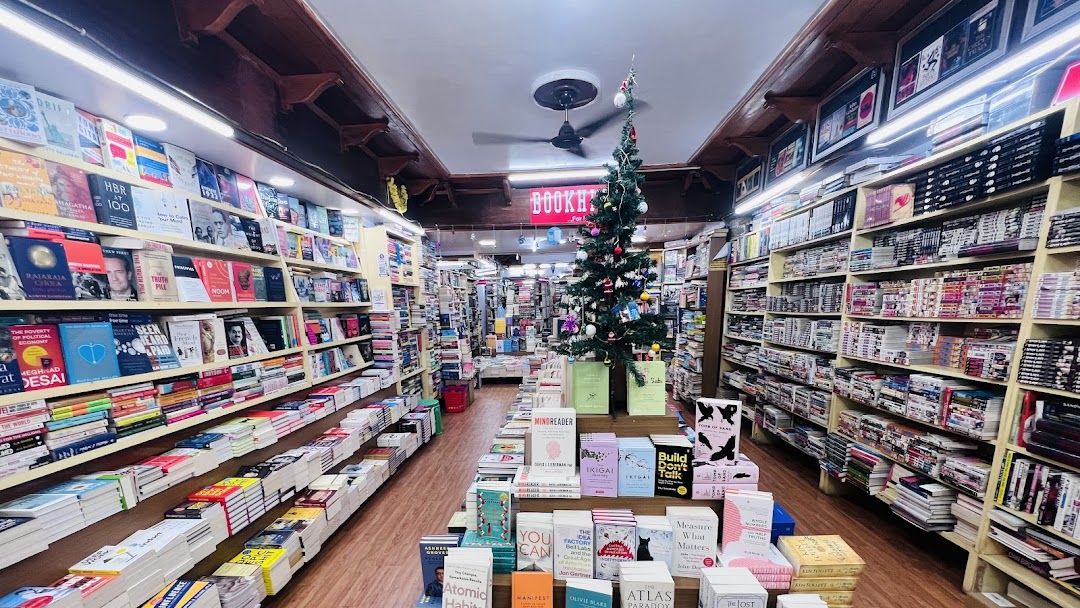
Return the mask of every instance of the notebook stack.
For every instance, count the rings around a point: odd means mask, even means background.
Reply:
[[[777,548],[791,564],[793,569],[793,576],[790,591],[794,593],[818,593],[831,606],[847,606],[853,604],[854,591],[857,585],[859,575],[863,572],[866,563],[837,535],[825,535],[823,536],[788,536],[780,537],[777,543]]]
[[[231,575],[220,574],[216,571],[214,575],[203,577],[199,580],[214,584],[218,591],[221,608],[258,608],[262,599],[266,596],[264,584],[257,568],[251,567],[254,574],[249,576],[235,574]],[[235,572],[240,568],[247,567],[242,564],[225,564],[219,570],[224,570],[228,572]]]
[[[13,565],[47,549],[49,545],[41,532],[41,522],[29,517],[0,517],[0,569]]]
[[[82,595],[82,608],[128,608],[131,604],[125,588],[121,584],[118,576],[112,575],[68,574],[50,585],[55,588],[59,588],[76,590]]]
[[[216,513],[220,514],[220,507],[214,503],[187,503],[165,513],[166,519],[151,526],[148,531],[176,532],[183,535],[193,563],[197,563],[212,554],[218,543],[224,540],[227,532],[224,528],[223,515],[215,515],[221,522],[215,519],[187,518],[176,518],[171,516],[178,514],[184,514],[192,509],[185,508],[186,505],[212,505]],[[196,510],[195,515],[206,513],[200,513]]]
[[[51,544],[85,527],[85,522],[77,496],[72,494],[31,494],[0,505],[0,517],[13,518],[31,517],[40,527],[42,539],[46,544]]]
[[[0,606],[10,606],[14,608],[46,606],[53,608],[83,608],[83,603],[79,591],[68,588],[44,587],[22,587],[0,598]]]
[[[86,526],[91,525],[123,510],[121,499],[120,484],[114,480],[70,480],[43,490],[44,494],[69,495],[75,496],[78,500]]]
[[[700,569],[699,604],[702,608],[727,608],[731,606],[744,606],[763,607],[767,605],[768,592],[748,569],[741,567],[706,567]]]
[[[69,568],[70,574],[107,575],[118,576],[120,585],[127,589],[127,593],[132,605],[139,605],[153,597],[163,586],[164,580],[153,551],[121,546],[107,545]]]
[[[192,568],[195,564],[189,549],[185,532],[175,528],[164,527],[137,531],[119,543],[122,546],[134,548],[151,552],[157,560],[157,568],[161,571],[163,580],[170,581],[178,578]]]
[[[581,480],[579,475],[561,475],[550,473],[539,472],[531,466],[522,466],[517,469],[513,477],[513,492],[519,499],[546,498],[559,498],[578,499],[581,495]]]
[[[261,569],[261,575],[268,594],[273,595],[281,592],[286,584],[291,580],[292,570],[284,549],[244,549],[240,554],[231,559],[229,563],[255,565]]]
[[[249,523],[246,505],[246,499],[243,489],[237,486],[231,486],[211,485],[203,488],[188,496],[188,500],[194,502],[210,502],[220,504],[225,513],[229,536],[233,535]]]
[[[214,584],[203,581],[177,580],[165,585],[147,604],[156,608],[221,608],[219,594]]]

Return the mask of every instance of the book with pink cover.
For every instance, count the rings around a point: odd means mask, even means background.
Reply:
[[[739,489],[727,489],[725,497],[722,532],[722,555],[767,558],[771,555],[771,536],[773,505],[772,493]]]
[[[729,555],[722,553],[718,556],[721,567],[746,567],[760,581],[769,581],[790,580],[793,575],[793,567],[774,545],[769,545],[769,555],[765,557],[751,557],[740,555]]]

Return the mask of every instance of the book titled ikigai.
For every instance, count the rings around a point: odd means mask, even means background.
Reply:
[[[544,472],[574,475],[576,467],[576,446],[577,442],[576,425],[576,410],[569,408],[539,408],[533,410],[531,425],[531,449],[530,458],[531,466],[538,472]]]
[[[694,460],[710,463],[721,462],[734,462],[738,457],[741,417],[741,402],[736,400],[705,398],[698,398],[696,402],[696,426],[697,438],[694,449]]]
[[[655,480],[656,448],[648,438],[642,437],[618,437],[619,456],[618,471],[618,496],[651,497],[655,495]]]
[[[585,433],[580,436],[580,446],[579,451],[581,496],[618,496],[619,466],[619,450],[618,439],[614,433]]]
[[[727,490],[725,495],[723,532],[722,537],[722,551],[725,556],[741,555],[747,557],[768,558],[771,552],[771,537],[773,506],[772,493],[737,488]]]

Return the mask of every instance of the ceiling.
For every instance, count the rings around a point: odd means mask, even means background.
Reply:
[[[521,254],[523,262],[551,262],[572,260],[578,247],[570,241],[557,245],[550,245],[547,240],[547,227],[536,228],[535,232],[530,225],[512,229],[477,226],[471,229],[441,230],[427,225],[427,236],[441,244],[440,251],[443,256],[457,256],[478,254],[489,255]],[[702,231],[707,224],[703,222],[677,222],[675,223],[640,225],[637,230],[646,237],[646,241],[634,245],[642,247],[695,235]],[[576,236],[576,229],[564,225],[562,232],[564,238]],[[495,246],[479,243],[492,239],[496,241]],[[532,250],[534,238],[537,242],[537,251]],[[524,244],[518,241],[524,236]],[[470,238],[475,233],[476,240]]]
[[[535,79],[554,70],[577,69],[596,75],[601,87],[597,102],[570,113],[571,123],[580,124],[606,113],[632,59],[638,72],[638,96],[652,105],[635,120],[646,165],[685,164],[789,42],[824,3],[820,0],[687,0],[628,4],[614,0],[558,0],[546,2],[501,2],[497,0],[461,0],[453,2],[350,0],[305,0],[404,116],[452,174],[477,174],[596,165],[609,158],[618,138],[618,126],[612,126],[586,141],[587,158],[582,159],[542,143],[487,146],[474,145],[471,134],[478,131],[549,137],[556,135],[562,116],[538,106],[530,99]]]

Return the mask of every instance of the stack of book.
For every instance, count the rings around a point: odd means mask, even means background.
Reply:
[[[175,531],[184,534],[192,562],[197,563],[212,554],[218,543],[223,542],[228,536],[228,530],[221,507],[215,503],[184,503],[165,512],[165,519],[151,527],[150,530]]]
[[[585,496],[618,496],[618,440],[615,433],[582,433],[580,437],[579,457],[580,479],[580,495]]]
[[[0,517],[13,518],[32,518],[39,524],[46,544],[50,544],[67,536],[85,527],[85,521],[76,494],[42,494],[27,495],[4,504],[0,506]]]
[[[444,562],[443,595],[443,604],[447,606],[467,606],[476,602],[475,598],[491,598],[492,579],[494,563],[492,552],[488,549],[456,547],[449,547]]]
[[[637,552],[636,520],[634,514],[628,509],[594,509],[592,513],[594,532],[594,578],[614,580],[620,580],[621,567],[625,563],[634,560]],[[662,565],[667,571],[667,565],[662,562],[656,562]]]
[[[821,594],[797,593],[799,594],[785,594],[777,597],[777,601],[776,608],[829,608],[829,605]]]
[[[187,541],[186,533],[174,527],[163,527],[137,531],[119,543],[122,546],[148,551],[153,554],[157,562],[157,568],[161,571],[163,579],[167,581],[174,580],[181,576],[195,565]]]
[[[203,577],[199,580],[214,584],[217,589],[222,608],[257,608],[267,594],[262,578],[256,567],[243,564],[234,564],[228,563],[223,565],[211,576]],[[252,574],[242,574],[240,570],[250,568]]]
[[[563,475],[537,469],[531,466],[521,466],[514,472],[513,481],[513,492],[519,499],[538,498],[565,498],[576,499],[581,497],[581,479],[579,474]]]
[[[925,531],[951,531],[957,519],[952,515],[951,508],[956,501],[957,493],[954,489],[921,476],[911,476],[901,477],[895,486],[896,498],[889,508],[903,519]]]
[[[1058,582],[1067,588],[1074,584],[1078,576],[1077,561],[1080,557],[1080,545],[1029,524],[1018,517],[999,509],[993,509],[989,515],[991,522],[989,537],[1005,548],[1007,556],[1029,570],[1046,579]]]
[[[222,608],[217,588],[213,583],[202,581],[177,580],[165,585],[147,604],[161,608]]]
[[[1025,396],[1023,408],[1024,416],[1034,420],[1034,429],[1022,445],[1034,453],[1046,456],[1073,466],[1080,466],[1080,459],[1077,455],[1076,440],[1080,435],[1080,424],[1078,416],[1080,405],[1075,401],[1028,392]]]
[[[320,508],[294,507],[266,528],[267,532],[278,531],[292,531],[298,534],[305,562],[311,561],[320,550],[323,542],[329,534],[328,522],[325,510]]]
[[[0,605],[16,607],[35,606],[48,606],[52,608],[85,608],[79,591],[71,588],[43,587],[21,587],[0,598]]]
[[[292,569],[284,549],[244,549],[241,553],[231,559],[229,563],[254,565],[260,567],[263,582],[269,595],[274,595],[280,592],[291,579],[292,575]]]
[[[729,568],[746,568],[766,590],[786,590],[790,588],[793,570],[791,565],[775,546],[770,544],[768,557],[751,557],[740,555],[727,555],[722,552],[718,555],[718,565]]]
[[[120,583],[119,576],[109,575],[98,575],[68,574],[53,583],[51,587],[77,590],[81,594],[83,602],[83,608],[122,608],[131,604],[125,588]]]
[[[294,572],[304,564],[304,558],[298,532],[289,530],[273,531],[264,530],[244,543],[245,549],[281,549],[285,551],[286,559]]]
[[[249,523],[244,492],[241,487],[235,486],[212,485],[204,488],[188,496],[188,501],[219,503],[224,510],[230,537]]]
[[[71,480],[42,490],[43,494],[62,495],[71,495],[77,498],[86,527],[91,525],[123,510],[119,481],[103,479],[93,480]]]
[[[618,564],[618,579],[620,583],[620,592],[621,606],[633,606],[644,598],[658,598],[666,602],[666,598],[673,598],[667,605],[674,605],[675,584],[668,567],[664,562],[650,561],[624,561]]]
[[[566,601],[566,606],[576,608],[596,606],[601,607],[611,606],[613,599],[613,588],[612,581],[587,578],[567,578],[565,595]]]
[[[154,551],[122,546],[107,545],[70,567],[68,573],[75,574],[117,576],[119,584],[127,589],[127,593],[132,605],[141,604],[152,598],[165,583]]]
[[[715,608],[734,605],[742,605],[765,606],[768,600],[769,595],[767,590],[747,568],[741,567],[705,567],[700,569],[699,605],[705,608]]]
[[[953,531],[970,542],[975,543],[977,539],[978,530],[984,511],[983,501],[964,494],[959,494],[956,501],[950,506],[950,510],[956,521]]]
[[[41,523],[30,517],[0,517],[0,569],[6,568],[45,550],[49,547],[44,535],[40,534]]]
[[[884,489],[888,480],[890,469],[890,461],[880,454],[857,443],[853,443],[848,450],[848,457],[846,465],[846,480],[871,495],[876,495]]]
[[[840,536],[832,535],[822,536],[783,536],[778,539],[777,548],[793,567],[791,591],[818,593],[831,605],[852,604],[859,576],[865,568],[865,563]]]

